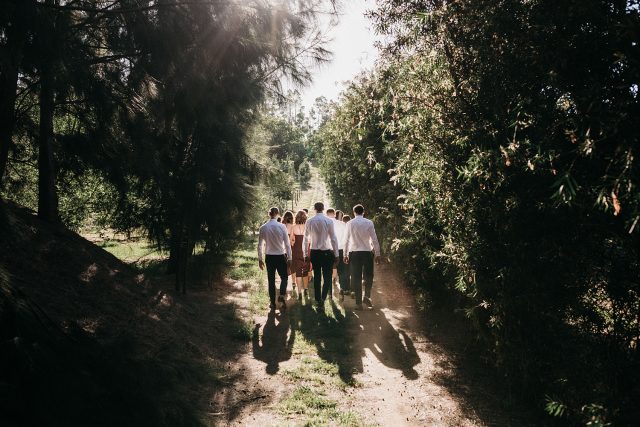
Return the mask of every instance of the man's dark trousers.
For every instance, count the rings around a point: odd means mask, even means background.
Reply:
[[[275,304],[276,296],[275,281],[276,270],[281,279],[280,290],[280,295],[285,296],[286,295],[288,276],[288,272],[286,255],[267,255],[265,257],[265,262],[267,270],[268,286],[271,304]]]
[[[313,266],[314,278],[314,284],[315,300],[319,303],[325,300],[332,285],[332,277],[333,265],[335,258],[332,250],[310,250],[310,260]],[[321,287],[322,280],[324,282]]]
[[[355,251],[349,253],[349,260],[351,276],[351,283],[356,295],[356,304],[362,304],[362,282],[364,277],[365,289],[365,297],[370,298],[374,274],[374,259],[373,252],[367,251]]]
[[[339,263],[337,269],[340,285],[340,289],[344,292],[348,292],[350,289],[350,269],[349,265],[345,264],[344,261],[343,251],[341,248],[339,251]]]

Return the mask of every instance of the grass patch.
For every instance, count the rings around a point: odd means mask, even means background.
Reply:
[[[269,298],[268,290],[265,284],[259,283],[251,283],[251,286],[249,298],[249,307],[252,314],[264,313],[268,310],[270,301]]]
[[[253,325],[243,319],[241,315],[233,304],[228,304],[218,308],[220,327],[225,331],[224,333],[232,339],[244,342],[251,342],[253,335]]]
[[[292,350],[293,354],[306,355],[316,355],[316,349],[315,345],[304,337],[305,336],[301,334],[297,335]]]
[[[333,412],[337,406],[337,402],[327,398],[325,393],[321,390],[305,386],[300,386],[293,391],[290,395],[281,402],[279,408],[282,413],[286,415],[295,414],[317,414],[321,412]]]
[[[99,246],[118,258],[124,261],[128,261],[137,260],[141,258],[150,256],[165,257],[167,254],[159,250],[158,247],[152,244],[145,239],[141,239],[137,240],[130,240],[126,241],[110,240],[101,242]]]
[[[304,357],[301,362],[297,367],[283,371],[283,376],[291,380],[306,383],[311,383],[317,385],[325,385],[329,383],[338,381],[341,382],[338,376],[339,371],[337,365],[325,361],[316,357]]]
[[[227,276],[232,279],[238,281],[259,282],[264,274],[262,270],[259,269],[257,254],[251,252],[246,250],[238,250],[232,254],[232,261],[229,265]]]
[[[246,282],[250,286],[249,291],[249,308],[252,314],[262,313],[269,309],[269,299],[268,290],[265,284],[265,272],[259,268],[257,254],[255,251],[245,248],[236,250],[230,258],[227,271],[227,277],[233,280]]]
[[[145,275],[145,277],[151,277],[158,276],[162,274],[166,274],[167,264],[168,259],[143,259],[136,263],[135,266],[139,272]]]
[[[337,304],[327,304],[325,308],[325,312],[327,317],[334,320],[338,321],[342,321],[346,316],[346,312],[345,308],[341,305]]]
[[[305,386],[300,386],[293,391],[290,395],[279,403],[278,409],[281,414],[287,416],[301,416],[305,417],[302,425],[309,426],[337,425],[346,426],[359,426],[363,425],[358,416],[351,412],[341,412],[338,408],[338,403],[327,397],[323,391],[316,388]]]
[[[241,320],[234,323],[231,332],[231,337],[236,340],[244,342],[251,342],[253,335],[253,326],[245,321]]]

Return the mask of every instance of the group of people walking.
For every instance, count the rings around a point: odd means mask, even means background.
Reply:
[[[353,218],[333,209],[326,209],[322,201],[314,204],[315,215],[308,219],[308,210],[299,210],[294,217],[293,212],[287,210],[281,219],[278,207],[272,207],[269,211],[270,220],[260,227],[258,245],[259,268],[264,269],[266,265],[271,309],[276,310],[276,272],[281,278],[278,301],[281,310],[286,310],[286,295],[289,277],[293,277],[293,289],[297,288],[298,299],[309,298],[308,287],[312,276],[315,302],[321,308],[327,299],[332,297],[334,279],[340,284],[340,301],[348,295],[354,296],[357,310],[363,310],[363,303],[368,307],[372,307],[371,294],[374,275],[374,261],[378,264],[380,257],[380,247],[373,222],[364,217],[365,211],[363,206],[359,204],[353,207]]]

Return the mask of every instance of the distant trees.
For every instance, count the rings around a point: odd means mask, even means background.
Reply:
[[[395,80],[394,70],[390,69],[375,76],[362,75],[355,79],[342,95],[341,102],[335,106],[329,119],[325,120],[315,136],[321,148],[321,168],[335,204],[348,209],[359,203],[365,203],[368,214],[375,222],[383,247],[390,248],[392,238],[398,234],[396,219],[401,211],[395,202],[400,193],[399,188],[390,185],[390,170],[394,167],[397,148],[394,144],[394,136],[384,127],[391,119],[391,106],[388,102],[388,84]]]
[[[254,229],[264,221],[269,207],[277,206],[283,209],[291,208],[290,203],[295,197],[296,192],[307,187],[311,178],[310,160],[313,155],[312,149],[308,141],[310,130],[307,122],[307,118],[302,109],[296,110],[296,100],[294,95],[293,103],[286,99],[277,104],[265,105],[259,111],[256,119],[248,130],[245,139],[245,144],[249,156],[269,172],[268,176],[259,182],[254,183],[254,198],[249,216],[252,220],[247,224]]]
[[[335,200],[362,200],[376,214],[392,212],[386,225],[397,231],[393,245],[412,279],[421,284],[434,304],[448,304],[464,309],[491,352],[511,391],[535,400],[551,414],[572,422],[630,425],[636,420],[639,389],[637,340],[640,336],[640,254],[638,132],[634,123],[640,122],[638,45],[639,3],[634,1],[607,2],[431,1],[382,1],[373,16],[378,28],[390,37],[387,53],[375,72],[353,83],[320,131],[325,155],[323,171]],[[434,279],[434,270],[444,278]]]
[[[246,183],[249,172],[240,161],[245,150],[244,136],[267,92],[279,90],[282,75],[299,84],[309,80],[308,64],[327,59],[323,35],[316,27],[316,14],[324,7],[333,12],[332,3],[310,0],[273,4],[260,1],[213,0],[205,2],[122,0],[107,2],[98,0],[63,1],[7,0],[0,8],[0,184],[4,197],[29,200],[17,191],[33,191],[34,177],[38,179],[38,215],[47,221],[58,221],[60,188],[73,192],[82,188],[78,177],[92,177],[112,200],[108,215],[101,216],[120,229],[144,228],[156,243],[170,250],[173,269],[182,265],[198,241],[215,254],[223,253],[240,224],[228,224],[229,218],[243,212],[251,195]],[[74,206],[63,205],[62,220],[69,224],[79,223],[71,218],[79,212]]]

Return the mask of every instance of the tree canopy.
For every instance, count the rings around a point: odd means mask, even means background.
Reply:
[[[11,0],[3,3],[0,10],[0,100],[0,176],[3,194],[37,209],[41,219],[77,226],[90,214],[99,216],[106,225],[123,230],[143,228],[154,241],[171,251],[172,266],[187,258],[198,241],[214,253],[224,253],[241,224],[230,226],[229,218],[245,211],[252,197],[250,185],[252,169],[246,162],[245,136],[266,96],[280,94],[283,77],[299,85],[310,81],[309,66],[330,57],[317,18],[319,13],[334,13],[333,3],[316,0],[280,2],[214,0],[201,2],[123,0],[111,1]],[[296,170],[302,163],[302,158],[296,160]]]

